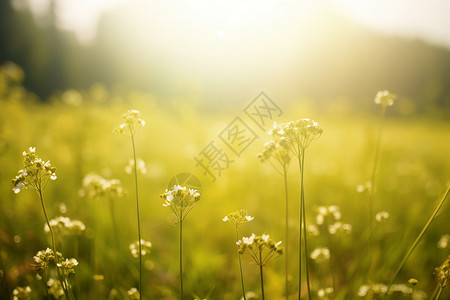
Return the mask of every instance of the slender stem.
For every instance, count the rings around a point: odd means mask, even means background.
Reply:
[[[439,300],[440,297],[443,289],[442,285],[439,284],[439,289],[435,299],[438,300]]]
[[[310,286],[309,279],[308,262],[307,241],[306,220],[305,212],[306,210],[305,206],[304,189],[303,179],[304,175],[304,161],[305,149],[303,149],[302,154],[302,159],[301,180],[301,197],[303,216],[303,227],[304,243],[305,263],[305,267],[307,286],[308,298],[311,300]]]
[[[114,234],[116,249],[119,249],[119,241],[118,232],[118,228],[115,216],[115,213],[114,202],[113,198],[109,198],[110,210]]]
[[[288,188],[287,173],[287,169],[285,164],[283,167],[284,174],[285,194],[285,244],[286,242],[285,251],[285,294],[286,300],[288,300],[288,269],[289,263],[288,248],[289,244],[288,233],[289,232],[288,225],[288,211],[289,213],[288,204]]]
[[[46,290],[46,294],[48,299],[51,300],[52,300],[52,299],[49,293],[49,290],[47,282],[47,277],[45,273],[45,270],[42,275],[42,280]]]
[[[302,197],[300,193],[299,214],[299,283],[298,281],[299,287],[298,298],[299,300],[301,299],[302,281],[301,283],[302,267],[302,249],[301,245],[302,237],[302,224],[303,216],[302,212],[303,208],[302,203]],[[303,173],[302,158],[300,154],[300,147],[298,147],[298,159],[299,167],[301,175],[300,174],[301,187],[301,191],[303,188]]]
[[[241,255],[242,254],[238,253],[239,264],[240,272],[241,282],[243,297],[244,300],[246,300],[245,288],[244,287],[243,273],[241,259]],[[239,238],[238,225],[236,225],[236,241],[239,241]]]
[[[265,298],[264,291],[264,287],[263,270],[262,260],[261,249],[259,253],[260,259],[260,265],[259,263],[260,269],[260,274],[261,290],[262,300],[266,299]]]
[[[370,261],[369,270],[368,274],[373,274],[371,271],[374,265],[373,246],[373,238],[372,236],[374,224],[374,199],[375,187],[376,175],[378,164],[379,157],[380,153],[381,143],[382,134],[385,116],[386,108],[387,107],[383,106],[382,107],[380,118],[380,122],[377,135],[375,150],[375,154],[372,168],[370,185],[369,194],[369,233],[370,231],[368,242],[368,250],[370,253]]]
[[[431,223],[436,216],[446,199],[448,195],[450,189],[450,185],[448,185],[446,191],[442,197],[433,213],[416,239],[411,246],[406,254],[403,258],[395,273],[394,277],[393,277],[388,286],[384,295],[385,297],[387,293],[388,293],[391,286],[393,284],[404,265],[409,257],[412,253],[419,242],[425,233],[428,228],[430,227]]]
[[[183,283],[183,273],[182,254],[182,220],[180,217],[179,226],[179,259],[180,277],[180,288],[181,300],[185,299],[184,298]]]
[[[137,170],[136,154],[135,147],[134,136],[135,135],[131,134],[132,146],[133,150],[134,168],[135,187],[137,211],[137,217],[138,233],[139,255],[139,296],[141,300],[141,298],[143,294],[142,287],[142,253],[141,240],[140,219],[139,206],[138,191]]]
[[[37,187],[37,190],[41,203],[44,214],[51,236],[52,244],[52,248],[55,258],[56,265],[58,262],[59,264],[59,259],[58,259],[55,241],[54,234],[53,230],[50,224],[48,216],[46,210],[43,198],[42,189],[40,182],[39,183]],[[70,299],[68,291],[68,287],[64,284],[61,274],[58,267],[57,268],[58,277],[64,292],[67,298]]]
[[[438,284],[435,288],[433,292],[431,298],[430,296],[430,300],[436,299],[435,298],[435,297],[437,294],[440,287],[440,284]]]

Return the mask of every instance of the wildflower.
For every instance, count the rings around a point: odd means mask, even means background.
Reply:
[[[78,261],[74,258],[70,258],[70,259],[63,260],[59,263],[57,263],[58,268],[60,268],[64,274],[69,275],[67,274],[75,273],[74,267],[78,265]]]
[[[81,191],[81,195],[86,196],[90,198],[105,197],[111,198],[121,197],[125,194],[121,184],[121,181],[117,179],[106,179],[101,176],[97,174],[89,174],[84,177],[83,182],[83,188]]]
[[[145,175],[147,172],[145,161],[139,158],[136,160],[136,164],[138,173]],[[128,164],[125,168],[125,172],[128,174],[132,174],[133,169],[134,165],[134,159],[130,159]]]
[[[144,256],[150,253],[152,245],[151,242],[146,241],[142,239],[141,240],[141,252],[142,256]],[[139,256],[139,242],[137,241],[129,245],[129,248],[131,253],[133,257],[138,258]]]
[[[49,294],[53,296],[55,299],[59,299],[63,294],[64,296],[64,291],[62,288],[61,283],[57,280],[50,278],[47,282],[48,290]]]
[[[446,234],[442,236],[438,242],[437,245],[438,248],[445,249],[449,247],[450,235]]]
[[[281,241],[275,243],[271,240],[269,235],[264,234],[261,236],[256,236],[253,234],[249,237],[244,237],[236,243],[239,247],[239,253],[247,253],[254,260],[257,265],[262,266],[266,265],[269,260],[276,255],[280,255],[284,253],[284,249],[281,245]]]
[[[382,212],[378,212],[375,217],[376,221],[379,222],[379,223],[384,221],[388,219],[389,217],[389,213],[385,211],[380,211]]]
[[[86,227],[85,227],[84,223],[78,220],[71,220],[70,218],[62,216],[50,220],[50,225],[55,231],[59,233],[60,236],[77,235],[81,235],[83,231],[84,231]],[[47,223],[44,226],[44,230],[45,232],[49,232],[50,230]]]
[[[200,195],[197,190],[191,189],[178,185],[174,185],[174,187],[168,190],[168,188],[162,195],[161,193],[161,198],[165,199],[163,206],[170,207],[176,216],[179,222],[183,221],[193,207],[197,204],[200,199]]]
[[[23,152],[23,161],[24,169],[19,170],[17,175],[11,180],[14,186],[13,191],[17,194],[23,189],[31,188],[37,190],[35,191],[43,190],[46,186],[49,179],[53,180],[57,179],[56,173],[56,168],[51,166],[50,161],[44,161],[36,155],[36,148],[30,146],[28,150]]]
[[[30,296],[32,291],[30,287],[28,286],[24,287],[17,287],[13,290],[12,295],[13,296],[12,299],[15,300],[25,300],[30,299]]]
[[[252,291],[249,291],[245,294],[247,300],[248,299],[258,299],[258,298],[256,293]],[[240,298],[242,299],[240,300],[244,300],[244,296]]]
[[[310,256],[312,260],[316,261],[317,263],[321,263],[329,260],[330,258],[330,251],[328,248],[324,247],[322,248],[317,248],[314,250],[313,251]]]
[[[377,104],[381,104],[383,107],[392,106],[397,98],[398,97],[394,94],[393,94],[386,90],[382,91],[379,91],[376,96],[375,99],[375,103]]]
[[[317,226],[313,224],[309,225],[308,225],[307,229],[309,234],[310,233],[312,236],[316,236],[320,235],[320,232]]]
[[[239,226],[245,223],[253,220],[255,218],[248,215],[247,209],[241,209],[241,210],[233,212],[229,214],[222,219],[224,223],[225,222],[229,222],[237,226]]]
[[[318,297],[321,298],[327,298],[327,299],[333,294],[334,290],[332,287],[328,287],[324,289],[319,289],[317,293]]]
[[[436,268],[435,269],[434,275],[435,275],[441,287],[443,288],[449,285],[450,281],[450,254],[448,257],[440,267]]]
[[[418,280],[414,278],[410,278],[408,281],[408,283],[409,283],[414,286],[416,286],[418,284]]]
[[[33,258],[35,265],[36,268],[41,275],[44,273],[48,266],[50,262],[55,260],[55,256],[53,250],[49,248],[45,249],[47,250],[42,250],[37,252],[37,253]],[[62,254],[58,252],[55,253],[57,253],[58,261],[63,259]]]
[[[371,185],[372,185],[370,181],[368,181],[364,184],[361,184],[357,186],[357,189],[356,189],[358,193],[362,193],[366,191],[370,191],[371,189]]]
[[[323,131],[320,127],[318,123],[313,120],[307,119],[302,119],[294,121],[279,125],[275,123],[273,127],[269,132],[270,135],[276,136],[280,138],[280,144],[289,149],[297,156],[300,155],[300,151],[305,150],[313,140],[319,138]]]
[[[140,295],[139,291],[135,288],[134,287],[127,291],[127,293],[128,295],[131,300],[138,300],[140,299]]]
[[[266,162],[272,160],[274,160],[278,162],[282,167],[286,167],[289,163],[291,159],[289,154],[289,150],[287,147],[286,143],[282,142],[280,144],[280,141],[270,140],[264,144],[264,148],[262,152],[257,155],[257,156],[261,161],[262,162]]]
[[[134,136],[135,133],[137,129],[142,127],[146,124],[144,120],[140,118],[140,112],[137,110],[128,110],[127,113],[126,113],[122,115],[123,123],[117,128],[112,131],[116,134],[122,134],[126,136]]]
[[[337,233],[337,232],[350,233],[352,229],[352,228],[351,224],[348,224],[339,222],[335,222],[335,223],[329,226],[328,229],[329,233],[333,235]]]

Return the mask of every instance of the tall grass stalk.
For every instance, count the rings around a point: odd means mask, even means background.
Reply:
[[[303,244],[304,248],[305,262],[305,267],[307,286],[308,299],[311,300],[308,264],[307,239],[306,222],[305,213],[306,207],[305,209],[304,186],[304,167],[305,149],[300,149],[300,146],[298,150],[300,154],[298,157],[300,172],[300,201],[299,216],[300,229],[299,238],[299,292],[298,299],[302,298],[301,297],[301,267],[302,249],[301,251],[302,232],[303,230],[303,238],[304,242]]]
[[[285,294],[286,300],[288,300],[289,293],[288,284],[288,279],[289,257],[288,253],[289,243],[289,223],[288,219],[289,215],[288,196],[288,189],[287,170],[287,166],[283,164],[283,175],[284,179],[285,195],[285,240],[286,242],[285,251]]]
[[[137,168],[136,153],[135,146],[134,135],[135,134],[131,133],[131,137],[133,153],[134,167],[135,190],[136,201],[137,221],[138,232],[139,254],[139,296],[141,300],[141,298],[143,294],[142,287],[142,246],[141,239],[140,218],[139,202],[138,191],[138,185]]]
[[[241,285],[242,289],[243,299],[246,300],[246,296],[244,284],[243,274],[241,258],[241,254],[239,252],[238,255],[239,265],[240,271]],[[235,226],[236,230],[236,242],[238,242],[240,238],[239,237],[238,226],[240,225],[236,224]]]
[[[446,190],[446,191],[440,200],[438,204],[430,218],[429,218],[427,222],[405,255],[399,265],[393,277],[389,283],[385,292],[384,297],[387,295],[392,285],[395,281],[398,275],[406,262],[426,232],[429,227],[430,227],[431,223],[438,213],[440,209],[445,201],[448,195],[450,188],[450,184],[448,184]]]
[[[183,217],[182,212],[180,212],[180,216],[181,220],[179,223],[179,266],[180,272],[179,270],[180,282],[180,290],[181,300],[185,299],[184,298],[183,279],[183,271],[182,252],[182,223]]]
[[[264,287],[263,269],[263,265],[261,264],[260,264],[260,278],[261,290],[261,294],[262,300],[265,300]],[[260,261],[262,261],[262,253],[260,250],[259,254],[260,258],[259,256]]]
[[[37,192],[39,196],[42,207],[46,221],[48,227],[50,232],[52,245],[52,250],[54,254],[55,258],[55,263],[57,264],[59,263],[59,259],[57,255],[56,245],[55,240],[54,233],[49,221],[49,220],[45,206],[42,191],[43,189],[41,180],[36,181]],[[67,299],[74,299],[73,295],[69,290],[70,285],[66,283],[63,279],[58,267],[56,267],[59,281],[60,281],[61,285],[62,288]],[[47,285],[46,281],[44,285]]]

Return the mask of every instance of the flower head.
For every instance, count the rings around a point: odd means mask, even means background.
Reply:
[[[328,248],[324,247],[322,248],[316,248],[310,255],[311,259],[317,262],[317,263],[321,263],[329,260],[330,258],[330,251]]]
[[[134,287],[132,288],[131,289],[127,291],[128,297],[129,295],[130,300],[140,300],[140,295],[139,291],[135,288]]]
[[[144,120],[140,118],[140,112],[137,110],[128,110],[127,113],[123,114],[122,117],[123,123],[112,131],[116,134],[122,134],[128,136],[134,136],[135,133],[137,129],[142,127],[146,124]]]
[[[268,263],[269,260],[276,255],[278,256],[284,253],[284,249],[281,245],[281,241],[277,242],[274,242],[271,240],[269,235],[264,234],[261,236],[257,236],[253,234],[249,237],[244,237],[236,243],[239,246],[238,250],[240,254],[246,253],[254,260],[257,265],[263,266]]]
[[[146,241],[142,239],[141,240],[141,252],[142,256],[144,256],[150,253],[152,245],[151,242]],[[129,248],[131,253],[133,257],[138,258],[139,256],[139,241],[137,241],[129,245]]]
[[[375,103],[377,104],[381,104],[383,107],[392,106],[397,98],[398,97],[394,94],[393,94],[386,90],[382,91],[379,91],[376,96],[375,99]]]
[[[170,207],[174,213],[177,218],[178,222],[183,221],[190,211],[200,200],[200,194],[197,190],[189,189],[186,187],[178,185],[174,185],[171,189],[166,189],[166,191],[159,196],[164,199],[163,206]]]
[[[50,225],[54,230],[58,232],[58,236],[81,235],[82,233],[86,228],[83,222],[82,222],[78,220],[71,220],[70,218],[62,216],[59,216],[59,217],[52,219],[49,221]],[[46,232],[50,232],[47,222],[44,226],[44,231]]]
[[[67,275],[73,273],[75,273],[74,267],[78,265],[78,261],[74,258],[70,258],[57,263],[57,267],[61,269],[63,273]]]
[[[48,290],[50,295],[52,295],[55,299],[59,299],[60,297],[64,295],[64,291],[59,280],[55,280],[51,278],[47,281]]]
[[[380,223],[388,219],[389,217],[389,213],[385,211],[381,211],[377,213],[375,217],[376,221]]]
[[[116,179],[106,179],[99,175],[95,174],[89,174],[84,177],[83,182],[83,187],[80,192],[81,196],[86,196],[90,198],[99,198],[103,197],[110,198],[122,197],[125,193],[120,180]]]
[[[14,176],[16,177],[11,180],[14,186],[13,191],[18,194],[22,188],[32,188],[36,190],[43,190],[46,186],[49,179],[56,180],[56,168],[51,165],[49,161],[45,161],[40,158],[36,155],[36,148],[30,146],[28,150],[23,152],[23,162],[24,168],[18,171],[18,175]]]
[[[15,300],[26,300],[30,299],[30,296],[32,291],[30,287],[28,286],[24,287],[17,287],[13,290],[12,295],[13,296],[12,299]]]
[[[239,226],[245,223],[253,220],[255,218],[248,215],[247,209],[241,209],[241,210],[230,213],[222,219],[225,222],[229,222],[237,226]]]
[[[434,275],[435,275],[441,287],[443,288],[449,285],[450,281],[450,254],[440,267],[436,268],[435,269]]]
[[[279,125],[275,123],[273,128],[268,133],[278,137],[280,145],[287,148],[297,156],[299,156],[301,151],[304,151],[309,145],[312,141],[320,137],[323,132],[318,123],[313,120],[309,119],[301,119],[282,124]]]
[[[42,250],[37,252],[37,253],[33,258],[35,264],[34,264],[37,270],[41,275],[44,273],[48,266],[51,261],[55,261],[55,257],[53,250],[49,248],[45,249],[47,250]],[[59,261],[63,259],[62,253],[56,252],[57,254],[57,258],[56,260]]]
[[[147,173],[147,169],[146,166],[145,161],[139,158],[138,158],[136,162],[137,164],[137,172],[144,175]],[[128,164],[125,168],[125,172],[128,174],[132,174],[134,167],[134,159],[130,159]]]
[[[262,161],[260,162],[270,162],[273,160],[279,163],[282,167],[286,167],[290,161],[289,149],[285,142],[280,142],[280,140],[276,141],[274,140],[270,140],[264,144],[264,150],[256,156]]]
[[[450,242],[450,235],[448,234],[444,234],[440,239],[437,244],[437,247],[443,249],[449,248]]]

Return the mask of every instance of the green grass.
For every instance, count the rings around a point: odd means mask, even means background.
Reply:
[[[199,112],[202,108],[179,103],[157,104],[143,94],[137,97],[136,93],[121,95],[124,100],[107,103],[94,103],[85,95],[86,104],[75,107],[63,104],[57,98],[53,104],[37,104],[23,96],[0,95],[0,270],[0,298],[7,300],[15,286],[31,286],[34,300],[45,294],[42,283],[36,280],[32,264],[35,253],[51,245],[49,237],[43,230],[45,221],[39,202],[31,191],[14,195],[10,180],[21,167],[21,152],[32,145],[57,168],[58,179],[45,189],[46,208],[50,218],[61,215],[59,208],[63,202],[67,207],[66,216],[83,221],[87,228],[79,240],[78,266],[71,280],[76,299],[127,299],[126,291],[139,284],[139,263],[129,252],[128,245],[136,240],[136,209],[133,196],[134,178],[123,171],[131,157],[129,143],[111,134],[122,114],[128,109],[139,109],[147,124],[140,130],[136,145],[139,155],[147,164],[148,174],[139,177],[140,216],[142,236],[153,243],[151,255],[143,257],[143,299],[177,299],[179,286],[177,231],[169,210],[163,206],[159,196],[174,175],[181,172],[192,172],[201,179],[203,186],[202,199],[185,221],[183,235],[184,290],[187,300],[195,295],[212,299],[240,299],[242,292],[234,232],[221,219],[229,212],[244,208],[256,219],[240,228],[240,236],[250,236],[252,232],[281,237],[285,235],[285,209],[283,180],[269,165],[260,163],[256,157],[268,137],[261,135],[214,184],[196,167],[193,158],[246,106],[237,107],[235,114]],[[306,222],[314,223],[315,207],[322,205],[338,205],[341,209],[343,222],[352,224],[352,234],[329,237],[308,235],[308,251],[321,247],[329,247],[335,264],[336,289],[332,299],[357,299],[356,293],[365,280],[370,262],[366,246],[369,208],[366,195],[357,193],[356,187],[369,180],[374,152],[378,116],[350,107],[341,111],[338,115],[305,101],[304,105],[283,108],[286,112],[278,122],[310,117],[318,121],[325,133],[308,148],[305,171]],[[377,264],[370,277],[377,282],[388,284],[401,260],[432,213],[448,181],[450,166],[449,122],[425,117],[394,115],[387,112],[377,173],[377,189],[373,203],[374,213],[383,210],[390,212],[390,217],[384,224],[375,224],[371,252],[377,257]],[[398,275],[395,283],[405,283],[412,276],[420,281],[415,290],[423,290],[430,296],[437,284],[431,272],[445,260],[449,249],[437,249],[436,242],[450,229],[450,214],[447,201]],[[114,200],[118,227],[119,249],[115,244],[108,199],[88,199],[78,196],[83,177],[92,171],[108,178],[119,178],[128,192],[126,196]],[[298,219],[299,169],[291,165],[288,171],[290,206],[289,224],[291,240],[290,247],[291,298],[295,299],[298,271]],[[283,299],[285,285],[283,259],[275,259],[264,270],[266,299]],[[247,258],[241,256],[246,290],[259,294],[259,272]],[[323,267],[312,262],[310,272],[312,298],[316,299],[318,290],[332,279]],[[69,239],[59,248],[66,257],[74,257],[74,240]],[[105,276],[101,281],[92,279],[97,273]],[[444,289],[441,298],[449,297],[448,289]]]

